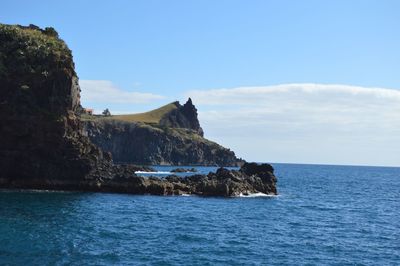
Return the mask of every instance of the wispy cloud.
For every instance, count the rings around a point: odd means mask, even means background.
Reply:
[[[400,101],[400,91],[398,90],[382,88],[369,88],[357,86],[341,85],[315,84],[306,84],[287,84],[271,86],[247,87],[242,87],[227,89],[199,90],[193,90],[186,93],[196,99],[197,103],[210,105],[233,104],[245,105],[246,104],[265,104],[266,99],[267,100],[275,99],[282,96],[286,97],[290,95],[294,96],[298,95],[307,96],[306,98],[300,99],[302,101],[311,99],[319,96],[326,101],[330,99],[326,96],[335,96],[337,100],[343,96],[351,96],[366,97],[380,99],[393,100]]]
[[[150,93],[137,92],[133,91],[126,91],[121,89],[114,85],[111,81],[103,80],[80,80],[81,92],[81,97],[84,102],[88,102],[92,104],[100,104],[104,103],[109,104],[139,104],[148,103],[157,100],[164,99],[164,96]]]
[[[244,87],[228,89],[194,90],[187,93],[199,107],[201,121],[208,136],[234,149],[247,159],[302,162],[400,165],[400,157],[397,153],[400,149],[400,90],[377,88],[368,88],[356,86],[316,84],[283,84],[283,85],[259,87]]]

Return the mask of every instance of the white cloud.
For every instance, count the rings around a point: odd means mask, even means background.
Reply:
[[[148,103],[157,100],[163,99],[166,97],[159,95],[150,93],[146,93],[130,91],[126,91],[122,90],[114,85],[111,81],[103,80],[80,80],[81,94],[81,98],[83,102],[87,102],[93,104],[100,104],[104,103],[109,104],[139,104]]]
[[[400,101],[400,91],[391,89],[379,88],[368,88],[356,86],[342,85],[312,84],[283,84],[283,85],[251,87],[243,87],[227,89],[199,90],[193,90],[186,93],[193,98],[195,98],[198,104],[216,105],[225,104],[237,104],[242,105],[251,103],[252,104],[264,104],[265,100],[274,99],[281,97],[286,97],[290,95],[294,96],[299,95],[311,97],[316,97],[321,96],[325,101],[330,99],[325,96],[348,96],[371,97],[378,99],[383,99]]]
[[[186,95],[191,97],[200,111],[200,119],[207,136],[233,149],[240,155],[249,160],[269,161],[321,163],[356,164],[389,165],[400,165],[400,90],[377,88],[370,88],[342,85],[308,84],[283,84],[283,85],[259,87],[244,87],[228,89],[198,90],[189,91]]]

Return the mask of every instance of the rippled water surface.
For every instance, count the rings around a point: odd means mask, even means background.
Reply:
[[[66,192],[30,192],[0,191],[0,264],[19,265],[305,265],[400,265],[400,168],[356,167],[275,164],[280,196],[271,198],[228,198],[168,197]]]

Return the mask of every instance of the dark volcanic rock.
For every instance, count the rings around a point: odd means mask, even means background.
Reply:
[[[197,169],[193,168],[188,169],[184,168],[177,168],[172,170],[169,172],[177,173],[192,172],[197,172]]]
[[[80,122],[74,114],[79,105],[79,95],[80,91],[71,53],[63,41],[54,36],[47,35],[45,30],[12,26],[0,25],[0,118],[0,133],[1,137],[0,146],[0,176],[2,180],[12,179],[14,184],[25,179],[72,180],[78,182],[90,177],[92,171],[98,167],[109,163],[100,150],[90,142],[88,138],[83,137]]]
[[[181,178],[172,176],[162,180],[155,178],[144,178],[136,175],[135,171],[152,169],[129,165],[114,165],[108,152],[104,152],[94,145],[84,133],[82,121],[76,114],[80,108],[80,90],[71,52],[53,28],[42,30],[35,26],[25,27],[0,24],[0,182],[0,188],[55,189],[163,195],[183,194],[214,195],[229,196],[255,192],[276,193],[275,184],[276,180],[270,167],[264,166],[245,168],[239,171],[229,171],[221,169],[206,176],[199,175],[186,178]],[[151,134],[145,128],[139,127],[143,132],[138,141],[156,136],[162,138],[161,130]],[[170,153],[175,157],[193,156],[183,148]],[[193,115],[193,108],[188,104],[182,112],[187,117]],[[133,130],[135,126],[124,124],[122,132]],[[189,145],[193,138],[182,139],[182,144]],[[119,147],[125,147],[122,139]],[[162,139],[166,143],[171,139]],[[210,149],[210,153],[219,151]],[[120,129],[113,126],[113,130]],[[168,145],[166,149],[173,149]]]
[[[276,179],[273,173],[273,170],[268,172],[263,171],[259,172],[254,172],[250,175],[246,174],[242,167],[239,171],[224,169],[226,168],[220,168],[214,173],[210,173],[207,175],[194,175],[182,178],[175,176],[169,176],[165,179],[174,185],[174,188],[184,193],[206,196],[235,196],[246,195],[256,193],[272,194],[273,195],[277,194],[276,185]],[[258,165],[260,169],[273,168],[268,164]]]
[[[115,162],[122,163],[130,163],[148,165],[204,165],[235,166],[240,165],[244,162],[235,156],[234,152],[202,137],[195,132],[189,129],[151,126],[147,124],[109,119],[101,119],[92,121],[85,121],[84,128],[92,142],[98,146],[103,150],[111,153]]]
[[[248,175],[252,175],[262,173],[272,172],[274,171],[273,167],[269,164],[248,163],[247,162],[243,164],[240,171]]]

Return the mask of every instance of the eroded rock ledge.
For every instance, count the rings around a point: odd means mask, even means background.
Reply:
[[[18,180],[0,178],[0,188],[31,189],[62,190],[73,190],[99,192],[107,192],[137,194],[164,195],[183,195],[220,196],[231,197],[256,193],[262,193],[270,195],[276,195],[276,178],[273,173],[272,165],[266,164],[245,163],[240,170],[229,170],[224,168],[220,168],[214,173],[211,172],[207,175],[195,175],[183,177],[179,177],[175,175],[170,175],[163,179],[152,177],[147,178],[135,175],[135,171],[140,169],[130,165],[124,165],[114,166],[107,170],[108,176],[101,172],[102,168],[98,174],[101,178],[91,179],[86,179],[78,181],[54,179],[16,179]]]

